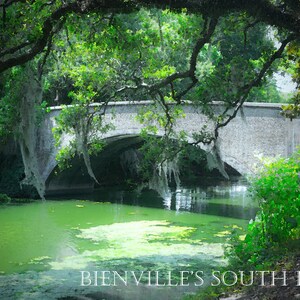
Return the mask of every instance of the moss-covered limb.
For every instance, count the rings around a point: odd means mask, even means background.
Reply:
[[[0,110],[1,114],[0,127],[0,136],[5,138],[9,142],[14,137],[16,142],[13,153],[8,150],[6,156],[1,155],[0,160],[1,167],[0,178],[0,193],[3,192],[13,196],[26,196],[26,193],[20,192],[23,184],[27,186],[34,186],[38,193],[41,199],[44,197],[45,183],[41,175],[39,162],[39,158],[37,154],[37,136],[38,124],[43,118],[44,106],[42,106],[42,87],[36,70],[37,64],[32,63],[22,67],[16,68],[4,78],[7,79],[6,85],[1,90],[1,105]],[[15,186],[21,183],[21,188]],[[8,127],[5,123],[9,122]]]
[[[21,100],[20,108],[20,119],[18,141],[20,148],[24,167],[25,177],[21,183],[22,184],[26,184],[33,185],[36,189],[41,199],[44,199],[45,189],[45,183],[40,173],[38,158],[36,151],[37,144],[36,140],[37,134],[36,117],[37,119],[36,106],[42,102],[42,90],[40,84],[37,80],[35,74],[29,65],[23,75],[26,79],[23,86],[25,91]]]
[[[75,140],[76,144],[77,152],[83,156],[84,163],[88,172],[89,175],[98,185],[99,183],[96,177],[92,168],[88,147],[89,126],[89,124],[86,120],[85,117],[84,119],[80,119],[75,128]]]
[[[98,185],[99,183],[91,164],[91,154],[96,155],[101,151],[102,151],[105,144],[101,136],[114,128],[112,124],[103,120],[103,115],[106,108],[106,102],[101,106],[90,107],[94,100],[93,98],[94,92],[83,92],[73,93],[74,106],[64,107],[60,113],[56,118],[57,126],[53,129],[54,137],[56,141],[56,145],[59,149],[56,158],[60,171],[72,166],[72,160],[77,155],[82,158],[89,175]],[[67,134],[71,135],[71,140],[68,145],[64,146],[62,144],[62,135]]]

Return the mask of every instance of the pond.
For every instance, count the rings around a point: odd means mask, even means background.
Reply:
[[[212,271],[226,265],[224,254],[224,246],[231,234],[235,233],[241,236],[250,219],[255,217],[256,207],[246,195],[247,186],[240,182],[228,184],[221,184],[214,186],[186,186],[166,194],[162,198],[155,191],[146,190],[139,192],[127,191],[120,187],[109,187],[96,190],[93,194],[76,196],[71,199],[54,199],[43,202],[35,202],[23,205],[12,205],[0,207],[0,291],[1,299],[76,299],[75,296],[87,295],[92,299],[180,299],[187,293],[191,293],[208,283],[211,279]]]

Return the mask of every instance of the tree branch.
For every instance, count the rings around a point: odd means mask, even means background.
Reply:
[[[175,80],[180,79],[190,78],[192,82],[190,88],[186,90],[186,92],[180,94],[178,94],[183,96],[192,87],[197,83],[197,79],[195,75],[196,70],[197,58],[199,53],[206,43],[208,43],[215,30],[218,20],[219,19],[212,19],[209,23],[207,29],[205,25],[204,28],[202,32],[202,37],[198,39],[193,49],[193,51],[190,60],[190,64],[189,69],[183,72],[177,72],[170,75],[157,84],[154,84],[149,88],[153,91],[158,90],[174,82]],[[178,95],[177,95],[175,100],[179,101]]]
[[[38,54],[42,52],[47,45],[47,38],[53,27],[54,23],[58,21],[61,17],[66,16],[70,13],[84,14],[89,12],[114,13],[125,13],[134,11],[142,7],[152,7],[167,8],[173,10],[178,10],[187,9],[187,11],[215,19],[221,16],[225,16],[229,12],[239,11],[246,12],[256,20],[281,28],[300,36],[300,20],[294,12],[278,6],[267,0],[214,0],[212,3],[212,0],[179,0],[175,1],[141,0],[130,1],[118,0],[76,0],[63,5],[53,12],[49,18],[44,22],[43,26],[42,35],[31,42],[34,44],[30,50],[13,58],[4,60],[0,60],[0,73],[14,66],[23,64],[32,59]],[[0,4],[0,7],[11,8],[15,4],[25,0],[11,0]],[[188,77],[188,74],[173,74],[168,83],[178,78]],[[13,53],[24,46],[18,45],[10,49],[5,50],[6,53]]]
[[[276,59],[280,58],[286,46],[292,41],[296,39],[296,35],[292,34],[284,40],[279,48],[273,54],[264,64],[262,68],[255,78],[248,84],[247,84],[241,88],[243,95],[243,96],[235,101],[233,107],[235,107],[233,112],[225,121],[221,123],[217,122],[217,125],[215,129],[215,138],[219,137],[218,136],[218,130],[223,127],[224,127],[234,118],[235,118],[238,112],[246,100],[249,94],[249,93],[253,87],[257,87],[260,85],[263,78],[272,65]],[[230,108],[226,108],[226,110],[220,115],[225,117],[227,113]]]
[[[247,41],[247,33],[249,29],[254,27],[257,24],[261,22],[257,20],[253,22],[248,24],[245,27],[243,31],[244,37],[244,46],[246,49]]]
[[[0,53],[0,57],[2,57],[9,54],[13,54],[18,51],[34,43],[32,42],[26,41],[17,46],[4,50],[1,52]]]
[[[4,60],[0,60],[0,73],[12,67],[17,65],[21,65],[31,60],[38,54],[42,52],[47,45],[49,38],[54,27],[58,21],[59,21],[68,14],[72,12],[76,12],[80,10],[76,3],[70,3],[67,5],[61,7],[52,13],[45,21],[43,25],[42,34],[36,41],[30,50],[25,53],[21,54],[18,56]],[[6,50],[9,54],[12,50],[17,51],[15,49],[19,47],[20,49],[24,47],[16,46],[16,47]]]

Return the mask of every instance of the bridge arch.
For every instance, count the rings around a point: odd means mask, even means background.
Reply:
[[[234,169],[240,174],[244,176],[247,175],[252,174],[253,170],[239,159],[229,155],[223,152],[222,154],[221,152],[223,162],[228,165]]]
[[[253,172],[253,166],[259,162],[255,154],[256,153],[271,157],[279,155],[286,157],[290,155],[300,144],[300,118],[296,119],[291,122],[280,115],[281,104],[255,103],[245,103],[243,107],[243,115],[239,114],[226,126],[221,129],[219,133],[219,139],[221,158],[226,164],[237,170],[240,174],[245,175]],[[130,102],[112,102],[107,108],[105,116],[105,120],[113,123],[115,129],[107,133],[104,137],[108,141],[119,143],[126,141],[127,137],[138,136],[143,126],[136,119],[138,112],[141,108],[152,104],[148,101]],[[52,133],[52,128],[56,126],[55,117],[60,113],[61,107],[54,107],[47,116],[44,126],[40,126],[37,149],[38,151],[39,168],[43,178],[47,183],[47,189],[55,188],[54,174],[56,173],[56,163],[55,158],[57,151]],[[185,130],[191,136],[199,131],[204,124],[209,128],[213,127],[206,117],[199,110],[186,101],[183,106],[186,117],[178,120],[175,127],[177,131]],[[83,184],[79,184],[79,179],[69,172],[68,177],[75,177],[74,182],[79,188],[93,184],[87,181]],[[79,175],[84,173],[85,167],[78,162],[77,167]],[[224,109],[220,103],[214,103],[214,109],[218,112]],[[66,135],[64,138],[66,144],[72,137]],[[162,131],[157,134],[162,136]]]
[[[104,149],[96,156],[91,156],[91,162],[94,173],[99,180],[101,184],[108,184],[111,182],[121,180],[128,175],[133,175],[126,173],[130,172],[130,166],[121,165],[127,163],[131,164],[130,160],[126,162],[126,157],[130,156],[139,155],[138,152],[134,152],[143,144],[143,141],[139,135],[139,131],[134,129],[129,132],[128,129],[126,134],[120,134],[108,136],[105,137],[106,145]],[[46,181],[46,193],[49,195],[62,193],[83,193],[86,191],[90,191],[94,188],[95,184],[93,180],[89,176],[83,161],[81,158],[77,157],[72,161],[72,167],[61,172],[58,171],[58,168],[56,162]],[[238,165],[238,160],[231,158],[228,162],[224,161],[227,169],[231,171],[234,170],[234,174],[242,174],[243,167]],[[117,172],[121,173],[119,177],[114,174]],[[157,135],[158,138],[162,136],[162,133]]]

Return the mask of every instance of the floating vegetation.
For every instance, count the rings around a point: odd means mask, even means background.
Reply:
[[[29,263],[29,264],[33,264],[37,265],[42,264],[47,264],[51,259],[51,257],[47,256],[40,256],[42,257],[37,257],[30,260]]]
[[[126,262],[128,267],[128,259],[135,265],[154,264],[156,270],[161,264],[175,268],[181,264],[185,265],[194,264],[193,261],[205,261],[205,263],[218,264],[222,264],[226,261],[223,258],[223,248],[222,243],[207,243],[200,240],[192,239],[192,234],[196,231],[195,227],[173,225],[169,222],[165,221],[132,221],[134,222],[117,223],[81,229],[77,237],[86,240],[90,240],[93,244],[98,245],[96,249],[92,250],[86,250],[75,257],[67,257],[62,261],[51,263],[52,268],[57,270],[66,268],[77,269],[85,268],[92,264],[102,264],[112,266],[121,265]]]
[[[222,231],[215,234],[213,235],[217,237],[222,237],[227,236],[231,234],[231,232],[226,230],[227,231]]]

